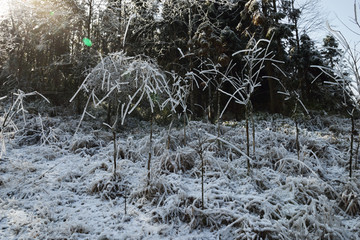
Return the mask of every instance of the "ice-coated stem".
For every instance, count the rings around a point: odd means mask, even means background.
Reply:
[[[149,149],[148,159],[147,170],[148,170],[147,177],[147,184],[150,185],[151,175],[151,166],[152,150],[152,146],[153,130],[153,113],[151,113],[150,122],[150,132]]]

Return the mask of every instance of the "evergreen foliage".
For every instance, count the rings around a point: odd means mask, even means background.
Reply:
[[[321,71],[313,66],[334,67],[339,60],[338,43],[333,36],[324,37],[324,47],[317,46],[307,33],[308,28],[302,28],[303,9],[295,0],[269,1],[250,0],[246,1],[235,0],[209,1],[183,0],[150,1],[134,0],[127,2],[123,0],[89,1],[72,0],[62,1],[55,0],[47,1],[30,1],[12,1],[9,16],[0,19],[1,36],[0,41],[1,56],[0,61],[0,81],[2,94],[19,89],[41,92],[56,104],[66,103],[100,60],[114,53],[124,51],[129,56],[144,55],[158,63],[159,67],[164,71],[174,72],[177,76],[188,80],[190,92],[188,99],[188,110],[193,113],[192,117],[202,117],[203,113],[199,110],[199,106],[206,109],[209,120],[214,121],[227,102],[227,97],[219,97],[218,91],[231,92],[233,87],[228,84],[220,84],[220,77],[215,77],[212,84],[202,85],[203,81],[188,78],[189,74],[204,70],[209,62],[220,72],[231,71],[226,74],[233,76],[241,75],[241,71],[247,63],[241,55],[232,54],[248,48],[247,43],[252,39],[272,39],[269,49],[278,61],[284,62],[277,67],[267,62],[259,77],[273,76],[264,80],[251,97],[255,111],[262,110],[274,112],[290,113],[290,109],[282,104],[284,98],[277,92],[283,89],[276,79],[280,80],[287,89],[299,92],[302,100],[309,108],[326,110],[334,96],[341,96],[341,89],[327,86],[324,82],[332,81],[331,77],[324,74],[318,77]],[[236,104],[230,103],[226,115],[241,118],[245,115],[237,110]],[[85,100],[80,97],[76,103],[79,112]],[[83,44],[82,39],[89,39],[91,46]]]

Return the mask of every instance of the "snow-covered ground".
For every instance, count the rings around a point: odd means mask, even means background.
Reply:
[[[79,132],[73,135],[79,121],[70,117],[41,117],[28,115],[26,127],[19,119],[17,123],[19,130],[14,136],[10,133],[3,136],[6,148],[0,160],[0,239],[228,239],[360,239],[360,209],[359,205],[360,171],[355,169],[350,180],[347,168],[349,156],[350,123],[349,119],[333,116],[314,117],[300,125],[301,160],[298,162],[295,144],[295,128],[292,120],[279,116],[258,115],[256,119],[256,155],[251,154],[251,174],[247,175],[246,144],[244,122],[228,122],[221,127],[221,141],[216,141],[217,130],[215,125],[193,121],[186,127],[186,145],[184,141],[184,132],[180,125],[170,131],[170,142],[168,150],[168,128],[155,126],[151,167],[151,182],[147,185],[147,168],[150,128],[148,123],[132,120],[132,125],[118,132],[118,155],[117,176],[113,175],[112,163],[113,155],[112,133],[101,127],[101,122],[84,121]],[[205,164],[204,187],[204,209],[201,203],[201,148]]]

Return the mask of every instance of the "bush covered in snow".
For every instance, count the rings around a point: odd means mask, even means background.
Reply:
[[[295,127],[290,119],[279,116],[274,119],[266,115],[256,116],[256,155],[251,160],[251,174],[247,175],[246,137],[245,122],[224,123],[221,127],[222,134],[219,145],[217,139],[217,126],[201,122],[190,122],[187,131],[187,145],[182,141],[184,130],[174,127],[171,132],[171,147],[167,148],[168,136],[168,127],[154,126],[153,135],[153,151],[151,184],[147,184],[147,162],[149,146],[148,123],[143,123],[144,128],[127,130],[117,137],[118,163],[116,176],[112,173],[113,144],[112,135],[105,130],[94,130],[88,122],[84,122],[77,135],[73,136],[76,120],[61,118],[47,118],[40,121],[36,115],[27,122],[28,129],[44,129],[44,141],[26,141],[34,136],[26,132],[20,132],[12,138],[5,139],[7,151],[0,161],[0,239],[230,239],[360,239],[360,233],[359,170],[355,168],[353,178],[349,178],[347,172],[347,149],[348,135],[339,133],[349,131],[350,120],[335,116],[318,118],[315,125],[310,121],[299,124],[301,148],[299,161],[295,145]],[[203,172],[204,203],[202,201],[202,166]],[[336,133],[330,129],[334,124],[339,128]],[[199,152],[202,145],[203,166]],[[15,119],[18,126],[24,123],[19,119]],[[199,142],[199,131],[203,141]]]

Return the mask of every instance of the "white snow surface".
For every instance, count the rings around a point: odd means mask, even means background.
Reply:
[[[344,117],[334,116],[315,117],[302,123],[300,131],[301,154],[298,161],[295,144],[295,126],[291,119],[280,116],[274,117],[264,114],[256,116],[256,155],[251,154],[251,174],[247,177],[246,158],[241,152],[246,152],[245,122],[228,122],[222,125],[220,142],[213,138],[217,135],[216,125],[193,121],[187,125],[185,145],[183,130],[180,125],[170,131],[170,149],[167,149],[168,127],[155,126],[154,133],[150,186],[147,185],[147,166],[150,126],[147,122],[133,121],[132,126],[118,131],[118,145],[117,176],[112,175],[113,142],[112,134],[98,122],[84,121],[79,132],[73,135],[79,120],[69,117],[49,117],[29,116],[25,126],[21,119],[15,120],[20,130],[12,135],[4,135],[6,150],[0,160],[0,239],[206,239],[360,239],[360,209],[359,205],[360,171],[355,169],[350,180],[347,167],[349,157],[350,121]],[[203,142],[205,169],[204,183],[205,207],[201,209],[201,162],[198,152],[199,142]],[[358,156],[354,156],[354,161],[358,161]]]

